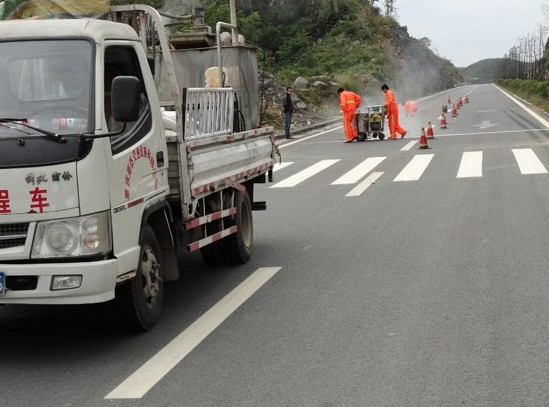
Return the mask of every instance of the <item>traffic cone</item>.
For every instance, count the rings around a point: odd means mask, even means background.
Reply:
[[[469,103],[469,99],[468,96],[465,96],[464,99],[464,103]]]
[[[429,121],[427,126],[426,137],[427,138],[429,138],[434,139],[434,135],[433,126],[431,122]]]
[[[446,118],[443,112],[439,118],[440,122],[440,128],[447,128],[447,123]]]
[[[452,109],[451,112],[451,117],[457,117],[458,113],[457,112],[457,108],[455,104],[454,104]]]
[[[448,95],[447,104],[451,104],[451,100],[449,96]]]
[[[425,130],[422,126],[419,141],[419,149],[428,149],[429,147],[428,148],[427,138],[425,132]]]
[[[459,98],[457,101],[457,106],[459,110],[462,106],[463,105],[462,98]]]

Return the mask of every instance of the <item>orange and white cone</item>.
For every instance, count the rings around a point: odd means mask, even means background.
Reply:
[[[457,117],[458,113],[457,112],[457,108],[455,104],[454,104],[452,109],[451,112],[451,117]]]
[[[447,104],[451,104],[451,100],[449,96],[448,95]]]
[[[468,96],[465,96],[464,99],[464,103],[469,103],[469,99]]]
[[[429,149],[427,139],[425,132],[425,130],[422,126],[419,141],[419,149]]]
[[[434,139],[434,135],[433,126],[431,122],[429,121],[427,126],[426,137],[429,138]]]
[[[443,129],[447,128],[447,123],[446,118],[443,112],[439,118],[440,124],[440,128],[444,128]]]

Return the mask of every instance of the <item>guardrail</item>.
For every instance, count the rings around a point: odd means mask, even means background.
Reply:
[[[189,88],[183,90],[183,111],[185,119],[184,126],[184,139],[189,141],[202,139],[216,136],[232,134],[233,130],[235,94],[233,88],[217,88],[215,89]]]

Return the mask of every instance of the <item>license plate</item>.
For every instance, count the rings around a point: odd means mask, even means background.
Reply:
[[[6,290],[5,283],[5,274],[4,272],[0,272],[0,295],[1,295],[5,294],[5,288]]]

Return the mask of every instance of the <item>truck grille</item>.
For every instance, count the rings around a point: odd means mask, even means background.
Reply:
[[[24,245],[26,240],[29,224],[27,223],[20,223],[16,224],[0,224],[0,249],[15,247]]]

